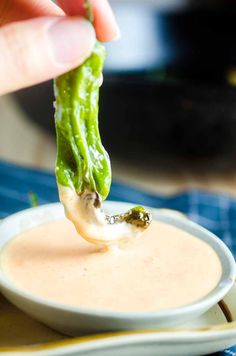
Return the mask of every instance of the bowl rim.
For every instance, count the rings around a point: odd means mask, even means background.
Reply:
[[[44,307],[80,315],[93,316],[104,318],[119,319],[141,320],[172,319],[181,315],[193,314],[200,310],[206,310],[221,300],[227,293],[233,285],[236,277],[236,266],[234,258],[229,249],[221,239],[203,227],[187,219],[168,213],[168,209],[160,209],[149,207],[145,207],[152,212],[154,216],[158,214],[158,219],[181,229],[208,243],[216,252],[220,260],[222,268],[222,275],[216,287],[205,296],[192,303],[178,307],[165,309],[157,311],[153,310],[145,311],[116,311],[107,309],[87,307],[83,307],[61,303],[38,296],[19,287],[15,286],[14,282],[9,279],[1,267],[1,253],[8,242],[16,236],[14,234],[10,237],[5,242],[1,242],[1,231],[5,225],[10,224],[12,220],[21,218],[34,213],[42,212],[46,210],[53,211],[57,209],[60,214],[64,212],[61,203],[51,203],[23,210],[3,219],[0,224],[0,289],[7,290],[14,295]],[[105,201],[104,206],[108,211],[111,207],[120,206],[124,209],[129,209],[133,204],[117,201]],[[52,221],[56,221],[64,215],[52,219]],[[31,229],[22,229],[22,232]],[[37,226],[43,224],[41,223],[34,225]]]

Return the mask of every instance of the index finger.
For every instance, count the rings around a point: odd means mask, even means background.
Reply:
[[[107,0],[90,0],[93,11],[94,19],[94,25],[98,39],[102,41],[110,41],[118,38],[120,34],[119,28],[117,24],[112,10]],[[62,7],[66,14],[74,16],[75,15],[79,15],[86,16],[84,5],[84,0],[57,0],[58,4]]]
[[[20,21],[36,17],[43,16],[58,16],[65,15],[61,8],[49,0],[34,0],[36,1],[28,0],[16,0],[12,1],[6,0],[0,0],[0,26],[6,25],[11,22]]]

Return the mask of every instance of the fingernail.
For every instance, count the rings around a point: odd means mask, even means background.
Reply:
[[[86,20],[82,18],[76,17],[67,17],[56,20],[48,29],[48,33],[50,45],[54,59],[60,64],[66,64],[73,63],[80,64],[88,57],[92,50],[95,43],[96,38],[94,30],[92,25]]]
[[[120,29],[113,12],[110,7],[110,18],[109,16],[110,22],[110,29],[112,29],[112,33],[111,40],[116,40],[120,39],[121,35]]]
[[[121,36],[121,34],[119,26],[115,23],[114,30],[114,37],[111,39],[114,41],[119,40]]]

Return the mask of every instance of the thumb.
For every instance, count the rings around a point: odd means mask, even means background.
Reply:
[[[83,62],[89,55],[95,43],[95,34],[92,25],[87,21],[80,17],[42,17],[21,22],[16,22],[5,26],[0,29],[0,95],[50,79],[59,75],[75,67]]]

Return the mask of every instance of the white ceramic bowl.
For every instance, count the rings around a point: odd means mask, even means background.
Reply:
[[[154,219],[168,223],[185,231],[208,243],[215,250],[219,257],[222,265],[222,275],[220,281],[213,291],[199,301],[182,307],[159,311],[141,312],[120,312],[71,306],[54,302],[32,294],[18,288],[12,283],[4,273],[0,265],[0,284],[1,292],[14,304],[28,314],[51,327],[66,334],[73,335],[77,335],[83,333],[113,330],[119,330],[169,327],[183,323],[202,314],[220,300],[229,290],[233,284],[236,274],[235,262],[231,253],[222,241],[211,233],[198,225],[188,220],[181,217],[175,216],[167,211],[149,208],[152,212]],[[0,225],[0,251],[6,243],[20,233],[41,224],[62,218],[64,215],[63,207],[59,204],[52,204],[26,210],[13,215],[5,219]],[[130,209],[133,205],[125,203],[107,201],[104,205],[104,210],[112,214]]]

